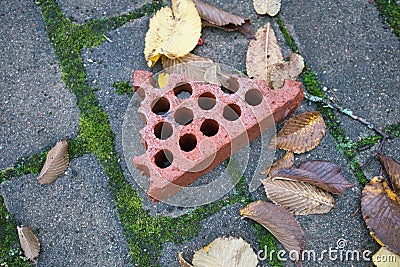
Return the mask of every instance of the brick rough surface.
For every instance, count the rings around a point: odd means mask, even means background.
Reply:
[[[281,121],[296,110],[304,96],[299,82],[286,80],[283,88],[279,90],[273,90],[268,87],[265,81],[239,77],[232,77],[227,80],[228,93],[221,85],[202,82],[195,82],[182,75],[174,74],[169,76],[168,84],[163,89],[155,88],[149,72],[145,71],[134,71],[134,89],[142,99],[139,109],[143,122],[146,126],[140,131],[141,137],[141,142],[146,149],[144,154],[133,159],[135,167],[139,169],[143,175],[150,176],[150,186],[147,193],[152,199],[160,201],[178,192],[181,188],[190,184],[253,140],[276,123]]]

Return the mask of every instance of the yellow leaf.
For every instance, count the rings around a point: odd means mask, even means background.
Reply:
[[[159,88],[163,88],[168,84],[169,74],[167,73],[160,73],[158,76],[158,82]]]
[[[172,0],[172,8],[168,7],[165,7],[159,10],[150,20],[148,33],[146,33],[144,54],[149,66],[153,66],[162,54],[170,58],[175,58],[184,56],[194,49],[201,35],[201,20],[194,3],[190,0]]]

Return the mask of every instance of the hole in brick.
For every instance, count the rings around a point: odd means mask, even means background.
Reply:
[[[206,92],[199,96],[198,100],[198,104],[200,108],[204,110],[208,110],[212,109],[215,105],[216,104],[216,100],[214,95],[208,92]]]
[[[158,115],[162,115],[169,111],[170,105],[169,100],[164,97],[162,97],[154,101],[152,105],[152,109],[153,113],[157,114]]]
[[[181,150],[188,152],[193,150],[195,148],[197,144],[197,140],[195,135],[191,134],[186,134],[179,138],[179,143]]]
[[[245,100],[248,104],[252,106],[256,106],[260,104],[262,101],[262,95],[260,91],[256,89],[252,89],[247,92],[246,92],[245,96]]]
[[[191,110],[187,108],[178,108],[180,109],[176,110],[174,117],[176,122],[182,125],[186,125],[190,124],[193,120],[193,114],[192,110]]]
[[[209,137],[213,136],[217,134],[219,130],[219,123],[214,120],[210,119],[206,119],[202,124],[200,128],[200,130],[203,134],[204,135]]]
[[[166,122],[159,122],[154,128],[154,132],[155,136],[159,139],[164,140],[168,139],[172,134],[173,133],[173,129],[170,123]]]
[[[230,104],[224,108],[223,115],[224,118],[230,121],[234,121],[238,119],[240,117],[241,113],[240,107],[238,105],[234,104]]]
[[[174,91],[175,96],[181,99],[185,99],[190,97],[192,94],[192,88],[190,84],[188,83],[185,83],[178,85],[173,89]]]
[[[221,89],[224,93],[228,94],[232,94],[236,93],[239,89],[239,83],[236,78],[231,77],[227,79],[225,80],[227,81],[221,81],[222,84]]]
[[[155,164],[160,168],[166,168],[170,166],[172,164],[173,160],[173,154],[168,150],[164,149],[156,153],[154,160],[155,160]]]

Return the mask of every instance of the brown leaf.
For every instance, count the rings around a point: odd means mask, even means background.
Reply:
[[[264,27],[260,28],[256,33],[255,40],[251,40],[247,51],[246,62],[246,67],[248,76],[263,80],[268,81],[268,73],[270,72],[270,68],[275,64],[284,60],[283,56],[274,31],[269,22]]]
[[[193,0],[194,3],[196,7],[201,18],[207,21],[211,24],[218,26],[222,26],[230,24],[236,25],[240,25],[245,23],[245,19],[239,16],[230,13],[219,8],[206,3],[202,2],[198,0]]]
[[[293,152],[289,151],[287,151],[285,155],[280,159],[272,164],[273,165],[268,167],[263,171],[260,173],[270,175],[276,171],[276,170],[284,168],[290,168],[293,166],[294,162],[294,156]]]
[[[320,188],[332,193],[339,194],[343,193],[346,189],[353,186],[353,185],[344,178],[341,174],[341,168],[337,165],[330,162],[324,161],[317,160],[313,161],[308,161],[301,164],[299,168],[285,168],[277,170],[271,173],[271,177],[282,177],[289,178],[290,180],[306,182],[314,185]]]
[[[283,87],[285,79],[296,80],[302,72],[304,68],[304,59],[299,55],[295,53],[292,53],[289,62],[282,62],[274,64],[270,69],[270,73],[268,82],[271,87],[275,89],[279,89]]]
[[[26,226],[17,226],[17,229],[21,247],[23,251],[25,256],[32,261],[36,263],[37,263],[37,259],[39,255],[40,248],[40,244],[38,240],[30,228]]]
[[[263,15],[268,14],[269,16],[273,16],[277,15],[280,9],[281,5],[281,0],[253,0],[253,4],[255,11],[256,9],[257,14]]]
[[[379,243],[384,244],[387,248],[400,255],[400,199],[389,187],[386,181],[381,177],[374,177],[363,189],[361,201],[361,209],[365,223],[370,231],[371,235],[375,237]]]
[[[202,20],[202,26],[203,28],[208,27],[212,27],[221,29],[227,31],[227,32],[238,31],[244,35],[247,39],[254,39],[255,37],[252,31],[251,23],[249,19],[245,19],[245,21],[243,24],[239,25],[229,24],[221,26],[216,25],[209,22],[205,20]]]
[[[274,145],[278,148],[291,151],[295,153],[303,153],[311,150],[317,146],[322,138],[325,134],[326,126],[322,117],[320,113],[316,111],[301,114],[291,118],[285,122],[284,126],[276,136],[272,139],[270,144],[269,149],[273,149]]]
[[[299,256],[300,256],[304,248],[304,236],[302,228],[293,215],[288,212],[287,210],[272,203],[259,200],[251,203],[244,208],[240,210],[240,214],[245,217],[247,217],[259,223],[272,233],[287,251],[297,251]]]
[[[334,199],[329,193],[316,187],[316,186],[303,182],[292,181],[279,177],[275,177],[262,180],[268,198],[276,204],[285,207],[291,212],[296,215],[321,214],[329,212],[334,206]]]
[[[382,155],[378,154],[378,157],[381,163],[384,165],[385,169],[389,176],[390,181],[392,185],[393,189],[397,194],[400,198],[400,163],[393,159],[389,157]]]
[[[190,264],[183,258],[181,253],[179,251],[178,255],[178,259],[181,267],[192,267],[194,266]]]
[[[69,161],[68,150],[68,145],[65,139],[61,141],[57,142],[55,146],[48,152],[45,163],[39,175],[38,180],[40,184],[48,184],[52,182],[68,168]]]
[[[195,252],[193,259],[193,265],[199,267],[255,267],[258,265],[258,261],[257,256],[247,242],[240,238],[228,237],[229,238],[224,237],[222,238],[218,238],[205,247]]]

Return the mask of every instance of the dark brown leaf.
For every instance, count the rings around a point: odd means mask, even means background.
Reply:
[[[334,199],[327,191],[322,190],[311,184],[304,182],[293,181],[286,179],[283,177],[275,177],[262,180],[268,198],[276,204],[284,207],[294,214],[297,215],[319,214],[328,213],[334,206]]]
[[[275,144],[276,148],[277,148],[291,151],[295,153],[303,153],[311,150],[317,146],[322,138],[325,134],[326,126],[322,117],[320,113],[316,111],[301,114],[291,118],[285,122],[284,126],[276,136],[272,139],[270,144],[269,149],[273,149]]]
[[[331,163],[331,162],[315,160],[316,161],[308,161],[301,164],[299,168],[280,169],[270,173],[271,177],[283,177],[291,179],[291,180],[307,182],[327,191],[332,193],[339,194],[343,193],[346,189],[353,186],[353,185],[344,178],[341,174],[341,168],[335,164]]]
[[[48,184],[52,182],[68,168],[69,161],[68,150],[68,145],[65,139],[61,141],[57,142],[55,146],[48,152],[45,163],[39,175],[38,180],[40,184]]]
[[[392,185],[393,189],[397,194],[400,198],[400,163],[393,159],[389,157],[382,155],[379,154],[378,157],[381,163],[384,165],[385,169],[389,176],[390,181]]]
[[[245,217],[247,217],[259,223],[272,233],[287,251],[297,251],[299,256],[300,256],[304,248],[304,236],[302,228],[293,215],[288,212],[287,210],[272,203],[261,201],[257,201],[251,203],[244,208],[240,210],[240,214]]]
[[[37,263],[37,259],[39,255],[40,248],[40,244],[38,240],[30,228],[26,226],[17,226],[17,229],[21,247],[23,251],[25,256],[32,261],[36,263]]]
[[[375,177],[363,189],[361,201],[361,210],[366,224],[372,236],[381,244],[383,244],[392,251],[400,255],[400,199],[389,187],[386,181],[381,177]]]
[[[206,3],[202,2],[198,0],[193,0],[200,16],[203,20],[205,20],[214,25],[219,26],[224,26],[230,24],[237,25],[241,25],[245,23],[245,19],[239,16],[230,13],[219,8]]]
[[[216,25],[209,22],[205,20],[202,20],[202,27],[213,27],[222,29],[228,32],[237,31],[238,31],[244,35],[247,39],[255,39],[255,37],[252,31],[250,19],[245,19],[245,21],[243,24],[237,25],[233,24],[229,24],[221,26]]]
[[[289,151],[287,151],[285,155],[280,159],[272,164],[273,165],[268,167],[263,171],[260,173],[263,174],[269,175],[273,174],[276,170],[284,168],[290,168],[293,166],[294,162],[294,156],[293,152]]]

